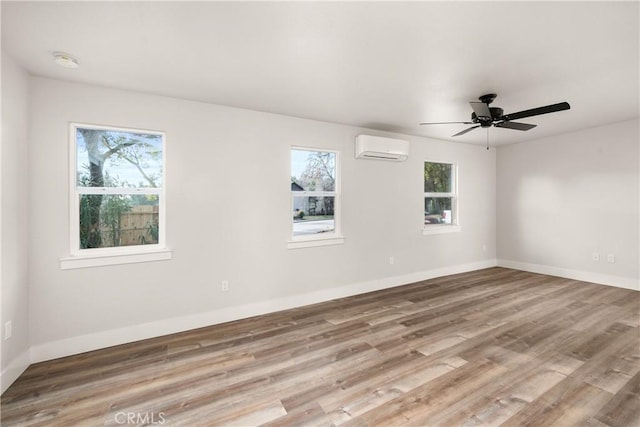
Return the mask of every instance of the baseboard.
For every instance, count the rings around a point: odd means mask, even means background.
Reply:
[[[497,259],[497,266],[508,268],[549,275],[588,282],[616,287],[640,291],[640,282],[638,279],[595,273],[586,271],[576,270],[552,266],[527,263],[509,260]]]
[[[634,279],[543,265],[525,263],[509,260],[490,259],[478,262],[463,264],[379,279],[326,289],[309,293],[216,310],[208,312],[157,321],[54,341],[32,346],[31,350],[13,361],[2,373],[2,383],[3,391],[28,367],[29,363],[35,363],[136,341],[170,334],[274,312],[351,296],[444,276],[498,266],[520,270],[635,290],[640,290],[639,282]]]
[[[30,350],[28,349],[21,354],[17,357],[12,360],[8,365],[0,374],[0,387],[1,389],[0,394],[4,393],[15,380],[28,368],[31,363]]]
[[[496,266],[498,262],[494,259],[482,261],[373,280],[309,293],[238,306],[215,310],[208,312],[168,319],[85,335],[36,345],[31,348],[31,362],[35,363],[112,346],[189,330],[255,316],[355,295],[448,275],[462,273]]]

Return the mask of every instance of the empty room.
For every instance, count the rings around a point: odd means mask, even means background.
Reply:
[[[1,1],[0,296],[1,426],[15,426],[553,426],[638,427],[640,421],[640,3],[636,1],[535,2],[189,1]]]

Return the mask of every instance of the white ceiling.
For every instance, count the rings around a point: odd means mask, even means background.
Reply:
[[[419,121],[469,121],[471,109],[467,102],[485,93],[498,93],[494,106],[502,107],[508,113],[564,101],[571,103],[571,110],[519,120],[539,126],[528,132],[491,128],[491,145],[518,142],[639,117],[639,2],[628,2],[156,2],[2,2],[2,46],[32,74],[49,77],[396,132],[481,144],[486,143],[487,131],[478,129],[458,138],[449,137],[467,125],[418,126]],[[65,51],[79,58],[80,68],[72,71],[58,67],[52,60],[53,51]]]

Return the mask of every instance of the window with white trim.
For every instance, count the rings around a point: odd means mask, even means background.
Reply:
[[[434,162],[424,161],[424,229],[426,232],[431,231],[456,231],[458,228],[458,205],[457,182],[457,166],[453,163]]]
[[[71,254],[75,256],[108,256],[146,252],[165,248],[164,147],[165,137],[162,132],[77,124],[71,124],[71,131],[71,239]]]
[[[333,151],[305,148],[291,148],[291,209],[292,227],[290,248],[294,247],[317,246],[317,244],[303,244],[315,241],[320,241],[324,244],[343,243],[340,235],[339,216],[340,202],[338,153]],[[302,245],[295,244],[302,241]]]

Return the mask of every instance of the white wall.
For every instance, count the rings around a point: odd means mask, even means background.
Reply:
[[[639,265],[639,144],[639,123],[637,119],[524,143],[500,147],[497,156],[497,226],[498,257],[502,265],[638,289]],[[615,254],[615,263],[607,262],[607,254]],[[600,261],[592,261],[593,251],[600,254]]]
[[[503,265],[631,287],[638,284],[638,157],[638,120],[631,121],[501,148],[497,150],[400,135],[377,133],[353,127],[39,78],[30,78],[3,54],[2,173],[2,322],[14,320],[14,337],[2,345],[3,391],[7,372],[20,372],[30,360],[34,362],[138,339],[470,269],[494,265],[497,255]],[[61,271],[59,259],[69,254],[68,217],[68,125],[70,121],[167,131],[167,239],[174,257],[168,261]],[[345,245],[289,250],[289,147],[293,145],[339,150],[342,154],[343,229]],[[459,163],[461,233],[422,236],[422,161],[451,161]],[[356,160],[353,156],[353,139],[362,132],[411,140],[411,156],[405,163]],[[220,280],[230,280],[231,292],[220,292]],[[601,262],[590,261],[593,251],[601,252]],[[605,262],[608,252],[616,255],[615,265]]]
[[[1,73],[2,110],[1,121],[1,153],[0,202],[1,220],[0,224],[1,236],[0,262],[1,326],[1,389],[5,390],[29,364],[29,327],[28,308],[29,304],[27,250],[27,210],[28,174],[27,154],[28,76],[3,50]],[[4,340],[4,327],[7,321],[12,321],[12,337],[8,340]]]
[[[353,140],[362,129],[277,115],[39,78],[31,79],[29,161],[29,202],[31,309],[31,336],[34,361],[227,319],[396,284],[425,277],[495,264],[495,152],[480,147],[394,135],[411,141],[411,159],[403,163],[356,160],[353,155]],[[68,216],[68,125],[70,121],[167,131],[167,240],[174,253],[170,261],[61,271],[58,258],[69,255]],[[290,211],[289,147],[293,145],[333,149],[341,151],[344,245],[288,250]],[[426,159],[458,162],[462,232],[422,236],[422,162]],[[220,293],[220,280],[230,280],[231,292]],[[395,265],[388,264],[389,256],[395,256]]]

